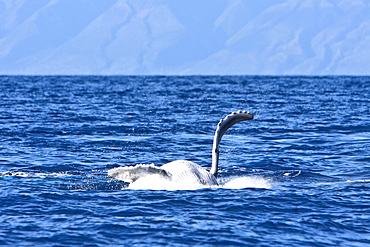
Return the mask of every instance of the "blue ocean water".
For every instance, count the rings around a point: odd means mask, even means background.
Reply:
[[[370,77],[334,77],[206,76],[173,77],[163,76],[115,76],[0,76],[0,245],[25,246],[223,246],[370,246]],[[224,180],[241,177],[261,178],[271,186],[265,188],[251,185],[237,189],[212,188],[195,190],[128,190],[125,182],[108,178],[107,171],[115,167],[141,163],[161,165],[177,159],[186,159],[210,168],[213,136],[218,120],[234,110],[247,110],[255,114],[255,120],[240,123],[228,130],[221,143],[219,178]]]

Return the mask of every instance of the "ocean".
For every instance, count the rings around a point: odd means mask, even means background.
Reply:
[[[9,246],[370,246],[370,77],[331,76],[54,76],[0,76],[0,245]],[[195,162],[206,169],[210,169],[213,135],[219,120],[235,110],[245,110],[255,114],[255,119],[239,123],[229,129],[221,141],[220,150],[219,181],[236,181],[235,186],[177,190],[163,189],[136,189],[129,189],[127,182],[108,177],[108,171],[114,168],[142,163],[160,166],[174,160],[185,159]]]

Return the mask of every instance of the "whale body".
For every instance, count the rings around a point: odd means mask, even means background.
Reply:
[[[178,160],[167,163],[160,167],[158,167],[153,164],[139,164],[132,166],[127,166],[114,168],[108,171],[108,176],[112,178],[121,180],[130,183],[129,188],[138,188],[147,187],[150,189],[158,183],[158,186],[163,186],[174,185],[186,188],[209,187],[218,186],[217,178],[219,158],[219,145],[224,134],[229,128],[239,122],[253,119],[254,115],[247,111],[235,111],[219,121],[214,136],[212,152],[212,165],[210,171],[208,171],[199,165],[191,161],[185,160]]]

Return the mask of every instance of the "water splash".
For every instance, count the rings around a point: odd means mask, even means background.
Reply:
[[[193,182],[189,184],[189,181],[178,181],[174,182],[157,174],[153,174],[142,177],[138,179],[134,182],[123,188],[123,189],[142,190],[167,190],[171,191],[178,190],[196,190],[208,188],[215,189],[221,188],[228,189],[234,189],[257,188],[269,189],[272,187],[272,183],[271,179],[258,176],[235,176],[227,178],[218,179],[218,184],[220,185],[211,186]]]

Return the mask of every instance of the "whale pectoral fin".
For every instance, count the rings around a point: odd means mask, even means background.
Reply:
[[[155,166],[153,164],[149,165],[139,164],[138,165],[132,166],[120,167],[114,168],[108,171],[108,176],[112,178],[120,180],[131,183],[135,182],[138,179],[145,176],[157,174],[164,178],[170,179],[171,178],[171,174],[165,170]]]

